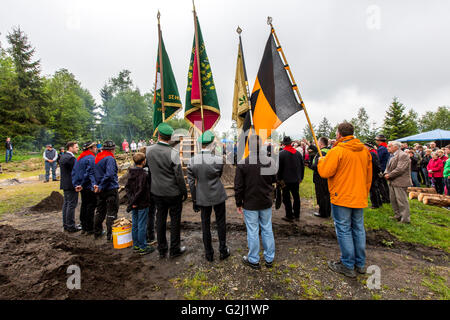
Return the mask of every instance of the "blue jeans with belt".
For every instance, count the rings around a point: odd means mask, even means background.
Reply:
[[[273,262],[275,255],[275,243],[272,228],[272,223],[271,219],[272,215],[272,207],[267,209],[254,211],[244,209],[244,217],[247,229],[247,238],[249,251],[248,256],[248,261],[255,264],[259,263],[260,258],[259,255],[260,246],[259,235],[259,228],[261,228],[261,235],[264,252],[264,257],[267,263]]]
[[[45,179],[47,181],[49,181],[50,169],[52,170],[52,180],[55,181],[56,179],[56,172],[57,162],[55,161],[51,163],[47,161],[45,161],[45,172],[46,170]]]
[[[365,266],[365,246],[366,240],[363,215],[363,209],[350,208],[339,206],[332,204],[332,214],[335,226],[336,233],[341,252],[341,262],[348,268],[353,270],[355,266],[362,268]]]

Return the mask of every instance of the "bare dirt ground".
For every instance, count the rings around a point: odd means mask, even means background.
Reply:
[[[449,286],[447,278],[449,273],[448,254],[441,250],[401,242],[385,231],[367,231],[367,266],[376,265],[381,269],[381,288],[369,290],[366,284],[369,275],[359,275],[357,279],[350,279],[334,273],[328,269],[326,261],[338,259],[339,252],[332,221],[314,217],[312,205],[303,200],[300,222],[289,224],[281,220],[284,214],[283,208],[274,212],[273,225],[276,243],[275,267],[256,271],[242,265],[241,257],[247,253],[245,226],[242,217],[237,214],[232,190],[227,190],[230,196],[227,202],[227,237],[232,256],[223,262],[217,259],[211,264],[204,259],[200,218],[198,213],[193,212],[191,202],[185,202],[182,217],[182,245],[187,246],[188,252],[183,256],[172,260],[168,259],[160,260],[156,252],[143,257],[133,253],[131,249],[116,250],[103,239],[95,240],[90,236],[62,233],[61,211],[43,212],[34,212],[28,209],[20,212],[5,214],[0,218],[0,299],[241,299],[436,299],[445,298],[445,286]],[[66,285],[68,267],[75,264],[81,267],[81,290],[69,290]],[[125,206],[120,206],[119,216],[129,216],[125,211]],[[216,232],[213,227],[213,246],[218,247]]]

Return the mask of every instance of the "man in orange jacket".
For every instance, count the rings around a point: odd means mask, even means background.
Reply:
[[[354,128],[352,124],[346,122],[339,124],[336,134],[337,141],[332,149],[328,152],[326,157],[320,157],[318,164],[318,171],[321,177],[328,180],[332,212],[337,237],[341,252],[340,262],[328,262],[330,269],[350,277],[356,277],[355,269],[360,274],[365,274],[365,233],[363,215],[363,208],[368,207],[368,195],[370,190],[372,178],[372,163],[370,154],[361,142],[353,136]]]

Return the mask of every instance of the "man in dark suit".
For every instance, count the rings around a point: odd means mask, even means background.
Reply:
[[[70,232],[76,232],[82,229],[75,225],[75,209],[77,205],[78,201],[78,192],[76,192],[74,187],[72,183],[72,172],[76,159],[74,155],[78,153],[79,148],[77,142],[71,141],[66,144],[66,148],[67,152],[62,155],[60,161],[61,176],[60,185],[60,189],[62,189],[64,193],[64,200],[62,212],[63,220],[63,226],[65,231]]]
[[[300,217],[300,204],[301,206],[299,191],[299,185],[303,179],[304,175],[304,164],[302,155],[295,149],[291,145],[292,142],[289,136],[285,136],[281,144],[283,149],[279,154],[279,165],[277,179],[282,187],[282,192],[283,202],[286,212],[286,216],[282,218],[284,220],[288,222],[299,221]],[[293,200],[293,205],[292,205],[290,195],[292,194]]]
[[[220,259],[223,260],[229,257],[230,253],[226,245],[226,211],[225,202],[227,195],[224,187],[220,179],[223,171],[223,158],[212,155],[209,147],[214,141],[214,134],[208,130],[201,135],[198,140],[202,146],[201,152],[192,158],[187,168],[187,178],[190,189],[195,213],[201,210],[201,215],[203,236],[203,240],[205,251],[205,256],[208,261],[212,262],[214,253],[211,243],[211,239],[210,222],[213,207],[216,216],[216,220],[219,242]]]

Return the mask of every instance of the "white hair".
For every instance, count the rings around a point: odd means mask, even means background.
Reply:
[[[391,144],[398,147],[398,149],[401,149],[402,143],[398,141],[391,141],[387,144]]]

